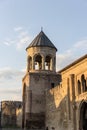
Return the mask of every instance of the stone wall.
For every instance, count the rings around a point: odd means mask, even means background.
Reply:
[[[22,103],[18,101],[2,101],[1,104],[1,126],[4,127],[21,127],[22,123],[22,115],[21,112],[22,114],[21,108],[22,110]]]
[[[60,89],[60,86],[55,87],[54,89],[50,89],[52,90],[46,92],[46,127],[48,127],[48,129],[52,129],[54,126],[55,130],[63,130],[61,129],[65,130],[63,129],[67,130],[68,125],[67,120],[67,103],[66,101],[67,97],[68,96],[64,95],[63,89]]]
[[[87,68],[87,58],[84,58],[78,61],[75,61],[75,63],[70,65],[70,66],[65,69],[64,68],[62,72],[61,70],[62,81],[59,85],[54,88],[47,91],[46,94],[46,126],[50,129],[52,129],[53,126],[55,129],[56,130],[76,130],[80,129],[80,126],[79,121],[81,124],[80,119],[80,111],[82,102],[87,102]],[[81,93],[79,93],[79,87],[78,80],[80,81],[81,85],[80,84],[81,89]],[[83,79],[81,78],[84,77]]]
[[[83,56],[85,57],[81,58],[81,61],[79,58],[78,60],[73,63],[75,64],[71,64],[71,66],[66,69],[65,70],[61,72],[62,78],[62,86],[66,88],[65,91],[67,90],[67,86],[68,88],[68,112],[69,112],[68,115],[69,119],[68,117],[68,122],[69,122],[73,123],[72,124],[72,125],[69,123],[68,124],[69,129],[72,126],[72,129],[76,130],[80,129],[79,127],[80,123],[79,125],[80,119],[80,107],[82,101],[84,101],[82,100],[87,101],[86,91],[82,91],[83,87],[81,79],[82,75],[84,75],[84,79],[86,82],[86,88],[87,86],[87,56]],[[78,81],[79,80],[81,84],[80,85],[79,87]],[[79,93],[80,88],[81,86],[81,93]],[[73,77],[73,82],[72,80]]]
[[[42,128],[45,127],[45,115],[46,101],[45,92],[53,87],[54,87],[59,84],[60,80],[61,80],[60,75],[58,75],[55,73],[43,72],[45,73],[40,72],[42,73],[31,73],[30,71],[29,76],[27,74],[27,77],[29,77],[29,82],[27,80],[26,76],[23,80],[24,85],[26,88],[25,100],[23,104],[24,104],[26,105],[22,107],[24,107],[23,110],[25,109],[24,120],[23,122],[25,122],[25,126],[27,125],[31,125],[26,127],[38,128],[36,127],[40,128],[38,127]],[[29,83],[30,84],[26,84],[28,83]],[[23,97],[24,99],[24,96]]]

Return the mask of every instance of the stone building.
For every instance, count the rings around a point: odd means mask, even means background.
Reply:
[[[87,55],[86,55],[82,57],[64,68],[57,73],[60,73],[62,77],[62,81],[61,81],[60,85],[59,85],[54,88],[47,91],[46,98],[46,124],[50,129],[54,126],[56,130],[87,130]]]
[[[22,102],[18,101],[2,101],[1,104],[1,127],[10,127],[8,128],[13,127],[21,127],[22,125]]]
[[[25,75],[22,81],[23,81],[23,114],[22,127],[25,128],[35,129],[42,130],[46,129],[51,130],[51,129],[60,130],[78,130],[80,129],[87,130],[87,124],[86,126],[87,120],[87,69],[87,55],[84,56],[75,61],[58,72],[56,72],[56,53],[57,49],[44,33],[45,32],[41,31],[26,49],[27,53],[27,70]]]
[[[1,127],[1,101],[0,103],[0,129]]]

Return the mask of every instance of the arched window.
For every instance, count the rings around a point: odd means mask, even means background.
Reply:
[[[32,67],[32,58],[33,57],[29,56],[27,61],[28,63],[28,68],[27,66],[28,73],[30,69],[31,71]]]
[[[81,94],[81,83],[79,79],[78,82],[78,94]]]
[[[87,91],[86,84],[86,82],[84,74],[82,74],[81,77],[81,81],[83,92]]]
[[[35,66],[35,70],[41,70],[42,68],[42,58],[40,54],[39,54],[35,56],[34,64]]]
[[[87,76],[85,81],[86,87],[86,92],[87,90]]]
[[[45,61],[45,70],[52,70],[52,57],[50,56],[46,56]]]
[[[86,79],[84,81],[85,91],[87,91]]]

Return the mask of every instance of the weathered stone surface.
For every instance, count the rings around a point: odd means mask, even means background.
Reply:
[[[84,117],[83,120],[81,116],[82,111],[80,114],[81,108],[83,111],[87,110],[86,104],[84,107],[83,104],[85,102],[87,102],[87,95],[86,88],[84,92],[83,91],[79,94],[79,90],[77,89],[80,89],[78,85],[78,79],[81,82],[82,82],[81,79],[82,75],[84,75],[83,85],[81,84],[81,90],[84,90],[83,89],[85,81],[86,81],[85,87],[87,87],[87,56],[85,56],[78,61],[73,65],[68,67],[70,68],[64,69],[61,73],[62,77],[62,81],[61,84],[52,89],[48,91],[47,90],[46,97],[46,127],[47,125],[50,130],[53,127],[55,127],[56,130],[63,130],[68,129],[68,130],[72,129],[74,130],[83,129],[83,123],[85,119]],[[85,67],[82,67],[83,66]]]
[[[87,118],[87,89],[87,55],[84,56],[67,66],[61,70],[57,73],[56,72],[56,52],[55,48],[50,47],[46,46],[30,46],[27,50],[27,69],[26,74],[23,79],[23,127],[27,127],[37,129],[35,128],[41,129],[44,125],[44,129],[53,130],[53,129],[58,130],[74,130],[85,129],[86,126],[84,122],[86,122]],[[41,125],[39,125],[41,121],[42,122]]]
[[[4,127],[21,127],[22,125],[22,102],[16,101],[2,101],[1,104],[1,126]]]

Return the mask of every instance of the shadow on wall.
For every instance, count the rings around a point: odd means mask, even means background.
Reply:
[[[64,96],[59,92],[59,88],[57,87],[54,88],[46,92],[46,125],[48,128],[49,129],[54,129],[52,128],[59,129],[63,129],[61,128],[67,129],[68,125],[67,127],[68,124],[67,119],[67,104],[68,106],[67,101],[67,96],[68,95]]]
[[[87,99],[83,100],[83,97],[86,97],[87,93],[87,92],[85,92],[81,95],[80,93],[79,98],[81,100],[76,101],[75,92],[73,95],[73,91],[71,95],[70,89],[68,86],[66,90],[66,88],[62,88],[62,86],[58,86],[54,88],[47,91],[46,94],[46,125],[48,129],[50,129],[54,128],[56,130],[62,130],[73,129],[75,130],[80,129],[87,130],[87,124],[84,122],[87,122]]]

